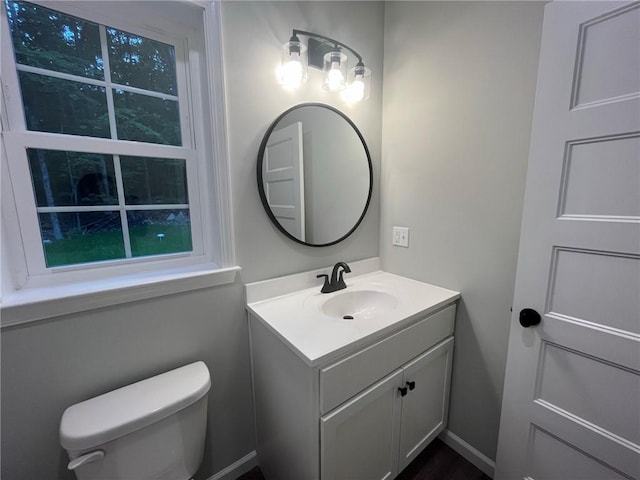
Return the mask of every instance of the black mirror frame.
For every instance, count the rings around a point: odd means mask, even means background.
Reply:
[[[278,116],[272,123],[267,130],[260,145],[257,161],[257,180],[259,193],[262,204],[269,218],[274,226],[288,238],[300,244],[312,247],[325,247],[337,244],[350,236],[358,227],[363,220],[368,209],[372,195],[373,179],[373,168],[369,150],[363,136],[353,121],[339,110],[329,105],[318,103],[303,103],[294,106],[288,109]],[[345,120],[354,130],[362,143],[367,159],[369,170],[369,188],[366,202],[361,215],[352,228],[346,234],[334,241],[323,244],[312,244],[301,240],[290,234],[276,219],[268,204],[265,191],[264,191],[262,170],[263,166],[263,159],[268,139],[275,128],[282,118],[292,111],[303,107],[318,107],[327,109],[337,114]]]

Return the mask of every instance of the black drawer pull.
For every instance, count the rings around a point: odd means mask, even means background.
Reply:
[[[399,387],[398,389],[402,397],[406,396],[407,394],[407,387]]]
[[[406,384],[407,384],[410,391],[414,390],[416,385],[415,381],[407,381]]]

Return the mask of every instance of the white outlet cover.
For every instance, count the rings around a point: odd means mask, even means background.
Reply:
[[[409,228],[405,227],[393,227],[392,245],[397,246],[404,247],[408,248],[409,244]]]

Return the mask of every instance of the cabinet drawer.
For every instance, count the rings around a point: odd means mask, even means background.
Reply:
[[[456,306],[454,304],[370,346],[320,370],[320,412],[324,414],[389,373],[428,349],[445,338],[453,334]]]

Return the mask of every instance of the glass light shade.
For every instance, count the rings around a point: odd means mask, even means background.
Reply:
[[[324,58],[323,67],[324,77],[323,88],[330,91],[335,92],[343,90],[346,86],[347,68],[347,56],[338,50],[325,54]]]
[[[348,82],[346,87],[342,94],[344,100],[350,103],[354,103],[366,100],[369,98],[370,90],[371,70],[365,67],[361,63],[355,67],[349,70],[348,78]]]
[[[297,88],[307,80],[307,47],[302,43],[295,41],[289,41],[282,46],[282,58],[280,67],[278,69],[278,79],[280,84],[285,88],[289,90],[293,90]]]

